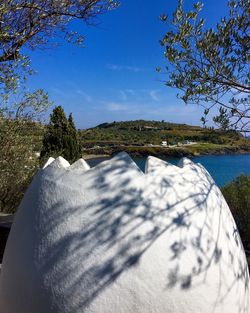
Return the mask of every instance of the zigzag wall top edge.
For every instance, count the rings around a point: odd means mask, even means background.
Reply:
[[[99,164],[91,168],[86,161],[82,158],[71,164],[67,160],[60,156],[55,159],[49,156],[49,158],[41,170],[52,168],[57,169],[71,170],[75,170],[80,169],[86,171],[100,167],[106,166],[104,165],[109,164],[111,165],[114,162],[119,160],[131,165],[136,168],[143,173],[131,157],[125,152],[121,152],[116,155],[110,159],[102,162],[101,165]],[[193,162],[189,159],[185,157],[178,162],[177,166],[153,156],[147,156],[144,172],[145,174],[149,174],[155,172],[158,168],[162,167],[166,167],[170,168],[177,173],[185,169],[185,170],[193,166],[201,165]]]

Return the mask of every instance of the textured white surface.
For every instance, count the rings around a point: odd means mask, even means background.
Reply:
[[[50,157],[47,163],[49,162],[49,164],[45,167],[49,167],[48,166],[52,168],[66,168],[70,167],[70,163],[62,157],[60,156],[58,157],[52,161],[50,161]]]
[[[44,169],[54,161],[56,160],[52,157],[49,157],[49,159],[47,161],[44,165],[42,169]]]
[[[180,167],[171,165],[156,158],[150,157],[147,162],[147,175],[143,174],[126,153],[121,153],[112,159],[88,170],[79,166],[70,166],[61,159],[52,163],[37,174],[25,195],[15,219],[6,248],[0,280],[0,312],[7,313],[56,313],[114,313],[118,312],[125,313],[183,313],[249,313],[249,277],[246,260],[239,236],[231,214],[225,201],[211,177],[203,167],[185,159],[180,163]]]
[[[67,168],[71,170],[74,169],[80,169],[85,170],[85,171],[90,169],[90,167],[87,162],[83,159],[82,158],[70,165],[69,162],[62,157],[58,157],[57,159],[52,158],[54,157],[49,157],[49,158],[45,164],[42,169],[44,170],[46,167],[50,166],[58,168]]]
[[[73,169],[78,169],[89,170],[90,168],[90,167],[84,159],[80,159],[78,160],[71,165],[70,166],[71,171]]]

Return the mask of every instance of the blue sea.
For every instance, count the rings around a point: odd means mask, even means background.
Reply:
[[[239,155],[218,155],[200,156],[191,158],[194,162],[202,164],[209,172],[219,187],[221,187],[225,185],[241,174],[250,175],[250,154],[241,154]],[[133,158],[139,167],[144,171],[145,166],[146,158]],[[88,160],[89,165],[92,167],[98,164],[108,158],[98,158],[94,159]],[[163,159],[176,165],[181,158],[165,158]]]

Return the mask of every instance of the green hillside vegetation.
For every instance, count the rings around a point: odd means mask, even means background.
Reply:
[[[1,148],[0,159],[0,165],[1,169],[0,174],[0,212],[14,212],[22,197],[34,174],[39,167],[38,154],[41,149],[42,138],[44,129],[43,125],[28,120],[20,119],[15,120],[11,119],[7,119],[0,117],[0,144]]]
[[[235,131],[221,131],[210,128],[202,128],[198,126],[194,126],[183,124],[176,124],[163,121],[153,121],[138,120],[134,121],[104,123],[90,129],[80,131],[80,136],[84,154],[112,154],[124,150],[134,155],[169,155],[173,156],[190,155],[217,153],[230,153],[250,151],[250,142],[244,138],[241,134]],[[162,141],[167,141],[169,147],[161,147]],[[191,142],[193,144],[186,144]]]

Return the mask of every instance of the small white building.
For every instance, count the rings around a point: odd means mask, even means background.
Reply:
[[[162,141],[161,145],[164,146],[168,146],[167,141]]]

